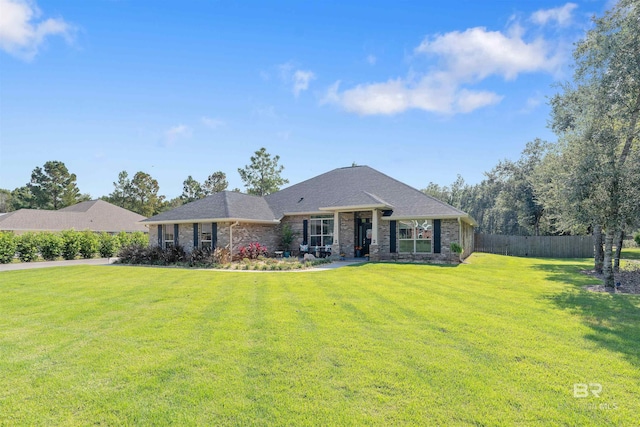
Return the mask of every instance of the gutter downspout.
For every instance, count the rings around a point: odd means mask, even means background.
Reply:
[[[232,256],[233,240],[233,227],[239,225],[239,221],[235,221],[237,222],[231,224],[230,227],[230,236],[229,247],[230,253]]]
[[[462,224],[461,217],[458,217],[457,219],[459,226],[459,236],[460,244],[463,250],[463,254],[464,254],[465,248],[463,234],[463,229]],[[462,256],[459,257],[462,258]]]

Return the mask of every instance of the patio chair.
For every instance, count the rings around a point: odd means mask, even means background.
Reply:
[[[309,245],[307,244],[300,244],[299,246],[300,252],[300,256],[302,256],[305,254],[309,252]]]

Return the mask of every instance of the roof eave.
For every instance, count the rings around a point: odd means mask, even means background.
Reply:
[[[475,227],[479,224],[469,215],[443,214],[440,215],[414,215],[396,216],[382,217],[382,220],[390,221],[395,220],[427,219],[459,219],[466,222],[471,225]]]
[[[189,224],[198,223],[213,222],[217,223],[226,222],[235,222],[257,224],[278,224],[281,222],[277,219],[269,220],[262,220],[242,218],[197,218],[199,219],[176,220],[168,220],[152,221],[146,220],[137,222],[138,224],[147,225],[179,224]]]
[[[374,204],[370,205],[357,205],[345,206],[323,207],[318,208],[321,211],[332,211],[347,212],[364,210],[383,209],[392,209],[392,207],[388,205],[382,204]]]
[[[298,216],[315,215],[319,215],[326,214],[326,212],[322,211],[302,211],[300,212],[286,212],[282,214],[283,217],[288,216]]]

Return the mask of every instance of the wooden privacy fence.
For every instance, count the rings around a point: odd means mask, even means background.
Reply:
[[[569,258],[586,258],[593,257],[594,246],[592,236],[519,236],[495,235],[475,233],[474,240],[474,250],[478,252],[483,252],[513,256],[528,257]]]

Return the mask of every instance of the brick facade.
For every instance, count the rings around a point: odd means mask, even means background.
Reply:
[[[300,215],[282,218],[281,224],[269,225],[241,223],[232,227],[234,223],[222,222],[217,224],[217,247],[228,247],[231,231],[233,227],[233,244],[232,253],[237,253],[240,247],[255,241],[266,246],[272,255],[274,251],[289,249],[296,255],[304,237],[303,223],[311,219],[311,215]],[[370,260],[377,260],[426,261],[431,260],[452,262],[457,260],[457,255],[452,253],[450,249],[450,243],[456,242],[462,245],[464,249],[463,257],[467,256],[473,252],[473,227],[465,223],[460,224],[456,219],[441,219],[441,253],[419,254],[391,252],[390,221],[382,216],[382,212],[377,210],[378,220],[378,244],[370,246]],[[333,256],[337,257],[343,252],[349,259],[355,256],[355,230],[357,219],[368,219],[372,221],[372,211],[342,212],[338,213],[339,223],[339,248],[334,247]],[[193,247],[193,224],[179,224],[178,241],[189,252]],[[282,227],[286,224],[290,225],[295,233],[295,238],[290,248],[284,248],[281,243],[281,235]],[[154,246],[158,244],[157,226],[149,226],[149,243]],[[462,236],[459,234],[462,227]]]

